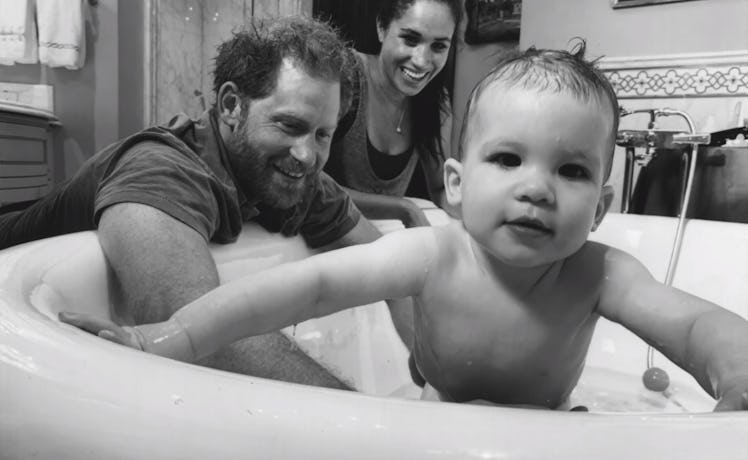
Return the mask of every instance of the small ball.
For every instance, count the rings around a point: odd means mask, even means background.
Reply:
[[[656,367],[651,367],[644,372],[642,379],[644,386],[651,391],[662,392],[669,388],[670,380],[667,372],[660,368]]]

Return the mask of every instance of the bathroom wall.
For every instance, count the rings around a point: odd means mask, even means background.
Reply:
[[[207,0],[152,0],[149,29],[151,48],[150,75],[149,104],[150,110],[146,124],[163,123],[179,112],[184,112],[193,117],[198,117],[205,107],[210,107],[214,102],[212,84],[215,53],[218,44],[230,37],[233,30],[244,27],[253,16],[258,18],[299,14],[311,14],[313,0],[225,0],[218,2]]]
[[[146,33],[145,21],[147,10],[147,1],[118,0],[119,5],[117,13],[118,35],[118,45],[117,52],[118,56],[119,104],[119,130],[118,137],[128,136],[142,129],[145,125],[145,91],[147,79],[146,74],[146,51],[145,44],[148,37]]]
[[[76,71],[62,68],[51,68],[38,64],[18,64],[11,66],[0,66],[0,82],[53,85],[54,94],[54,111],[62,124],[55,132],[55,162],[54,181],[58,182],[72,175],[84,161],[99,149],[118,138],[119,134],[118,45],[118,0],[99,0],[96,6],[91,9],[93,22],[87,25],[86,36],[86,58],[84,66]]]
[[[572,2],[559,2],[555,0],[524,0],[520,42],[521,48],[533,45],[550,48],[567,48],[572,37],[584,37],[588,43],[588,57],[602,57],[600,64],[616,88],[620,104],[627,109],[669,107],[686,111],[692,116],[698,132],[711,132],[738,126],[748,115],[748,28],[745,24],[748,17],[748,0],[698,0],[613,10],[609,0],[576,0]],[[623,162],[623,150],[617,148],[611,180],[617,191],[613,209],[620,209]],[[687,126],[681,118],[659,118],[658,128],[688,131]],[[621,128],[644,129],[648,120],[645,115],[623,118]]]
[[[699,0],[620,9],[612,9],[610,0],[578,0],[561,2],[556,0],[524,0],[522,18],[520,44],[523,48],[532,45],[540,47],[565,47],[572,37],[582,37],[587,38],[590,54],[613,57],[708,52],[734,50],[745,50],[748,46],[748,29],[745,25],[748,14],[748,3],[744,0]]]

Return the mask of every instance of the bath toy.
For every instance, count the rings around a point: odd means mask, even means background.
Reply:
[[[660,368],[656,367],[650,367],[643,373],[642,380],[645,387],[649,390],[659,392],[665,391],[669,387],[670,381],[668,374]]]

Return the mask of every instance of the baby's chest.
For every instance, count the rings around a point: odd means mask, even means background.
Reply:
[[[467,372],[478,367],[499,373],[550,372],[566,366],[575,367],[584,357],[593,331],[597,316],[593,313],[594,304],[589,299],[561,295],[545,299],[519,298],[502,292],[485,290],[468,297],[450,299],[450,303],[433,304],[417,313],[416,318],[417,339],[427,345],[432,358],[439,362],[442,370],[449,368],[456,372]]]

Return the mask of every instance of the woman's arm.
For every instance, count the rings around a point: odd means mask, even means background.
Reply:
[[[422,226],[430,226],[429,222],[425,215],[418,205],[408,199],[404,198],[362,192],[345,187],[343,187],[352,199],[361,212],[369,219],[394,219],[401,220],[406,228]]]

